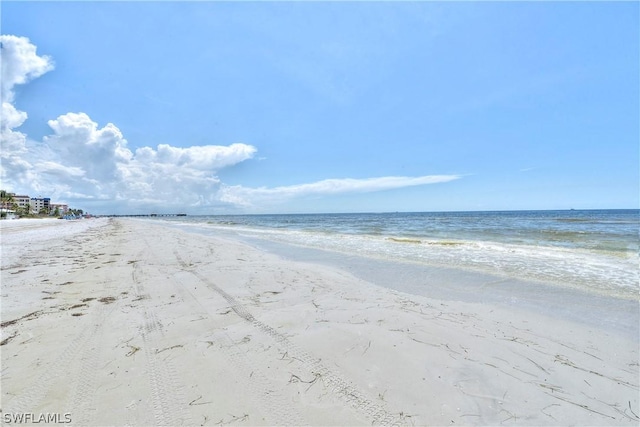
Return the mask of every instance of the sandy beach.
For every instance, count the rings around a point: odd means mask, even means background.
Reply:
[[[1,297],[2,424],[14,424],[21,415],[32,424],[40,417],[55,415],[55,422],[76,425],[505,425],[639,425],[639,337],[620,332],[605,323],[601,326],[530,310],[522,310],[499,304],[438,299],[377,286],[336,267],[288,260],[227,237],[198,235],[150,220],[100,218],[80,221],[34,220],[2,221]]]

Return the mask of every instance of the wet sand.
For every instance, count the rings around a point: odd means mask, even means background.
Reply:
[[[23,413],[68,415],[73,425],[589,425],[639,425],[638,338],[603,327],[506,305],[430,298],[377,286],[335,266],[288,260],[232,239],[192,234],[151,221],[120,219],[96,219],[78,221],[0,223],[2,235],[1,380],[3,421]]]

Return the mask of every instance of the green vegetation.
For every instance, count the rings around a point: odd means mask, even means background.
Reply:
[[[14,198],[14,194],[6,191],[7,190],[0,190],[0,208],[3,210],[0,213],[1,218],[7,218],[7,211],[14,211],[17,216],[24,218],[32,218],[53,217],[60,218],[64,215],[71,215],[80,216],[84,214],[83,209],[69,209],[65,212],[61,212],[57,205],[53,210],[49,209],[43,208],[37,213],[32,213],[30,205],[22,207],[18,206]]]

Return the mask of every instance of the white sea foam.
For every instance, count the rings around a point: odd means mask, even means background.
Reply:
[[[570,212],[407,214],[292,215],[221,217],[190,219],[183,223],[220,232],[227,232],[284,243],[380,259],[476,271],[510,278],[539,281],[559,286],[576,288],[585,291],[638,300],[639,290],[639,263],[637,237],[638,214],[632,212],[614,213],[603,211],[585,212]]]
[[[235,232],[248,237],[256,237],[291,244],[381,259],[474,270],[513,278],[533,280],[626,298],[638,298],[638,256],[614,256],[587,250],[487,242],[446,240],[425,240],[364,235],[332,234],[291,230],[258,229],[209,225],[208,227]]]

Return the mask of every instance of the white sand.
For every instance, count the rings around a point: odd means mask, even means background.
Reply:
[[[638,340],[611,330],[493,305],[443,301],[393,291],[364,282],[340,270],[317,265],[286,261],[238,242],[186,233],[151,221],[94,219],[79,221],[38,222],[2,221],[1,393],[3,422],[17,414],[69,413],[73,425],[360,425],[383,424],[424,425],[639,425]]]

